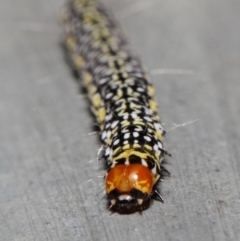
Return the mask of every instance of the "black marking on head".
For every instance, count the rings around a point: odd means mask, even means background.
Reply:
[[[138,211],[142,210],[145,205],[145,204],[150,198],[151,197],[147,194],[140,191],[136,189],[134,189],[129,193],[119,193],[118,190],[114,189],[109,193],[107,197],[109,201],[109,205],[111,210],[116,210],[119,212],[129,210],[134,210],[138,209]],[[115,205],[111,205],[111,201],[114,200]],[[139,200],[142,200],[141,205],[139,205]]]

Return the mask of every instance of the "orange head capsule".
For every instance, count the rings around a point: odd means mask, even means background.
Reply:
[[[143,202],[147,200],[151,195],[154,183],[154,179],[152,174],[150,170],[145,166],[141,164],[132,164],[128,165],[120,164],[111,168],[106,178],[106,191],[108,198],[110,201],[112,206],[116,205],[118,207],[126,208],[130,208],[134,206],[141,206]]]

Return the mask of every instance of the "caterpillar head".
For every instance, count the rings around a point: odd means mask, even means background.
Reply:
[[[143,164],[132,164],[128,165],[122,164],[117,165],[110,169],[106,177],[106,190],[107,196],[111,204],[110,208],[114,206],[118,209],[130,209],[133,207],[141,206],[144,202],[150,198],[152,191],[154,183],[154,178],[149,168],[142,165]]]

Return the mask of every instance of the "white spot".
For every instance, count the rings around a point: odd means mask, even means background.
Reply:
[[[110,152],[110,148],[108,146],[105,150],[105,156],[109,156]]]
[[[138,92],[144,92],[144,89],[139,87],[137,89]]]
[[[111,124],[111,128],[114,129],[117,125],[119,122],[120,121],[115,120],[117,121],[115,121]]]
[[[143,201],[143,199],[137,199],[138,205],[142,205]]]
[[[114,141],[113,145],[115,145],[115,146],[119,144],[120,140],[118,139]]]
[[[156,152],[160,150],[158,150],[158,145],[155,144],[153,147],[153,148]]]
[[[108,114],[105,118],[105,122],[107,122],[112,118],[112,114]]]
[[[162,130],[164,128],[158,123],[154,123],[155,128],[158,130]]]
[[[128,139],[130,137],[130,133],[129,132],[124,135],[124,139]]]
[[[107,78],[104,78],[100,79],[98,83],[101,85],[102,85],[108,81],[108,79]]]
[[[163,149],[163,144],[162,146],[161,142],[158,142],[158,147],[161,149]]]
[[[146,116],[144,116],[144,119],[148,121],[148,122],[152,122],[152,119],[150,117]]]
[[[111,93],[108,93],[105,97],[105,99],[110,99],[113,95],[113,93],[109,92]]]
[[[111,168],[115,167],[116,163],[117,162],[113,162],[111,166]]]
[[[148,166],[147,162],[143,159],[142,158],[141,162],[143,166],[148,167]]]
[[[107,138],[110,138],[111,137],[111,133],[110,129],[107,133]]]
[[[151,171],[153,174],[157,174],[156,164],[155,166],[154,164],[154,168],[151,169]]]
[[[132,113],[131,115],[133,119],[136,119],[138,117],[136,113]]]
[[[121,201],[125,200],[130,201],[132,200],[132,196],[131,195],[123,194],[121,195],[117,198]]]
[[[107,123],[105,127],[105,129],[108,129],[109,128],[111,124],[109,123]]]
[[[128,158],[127,160],[126,158],[125,165],[130,165]]]
[[[151,138],[148,136],[144,136],[144,139],[149,142],[151,141]]]
[[[133,132],[133,135],[135,138],[139,136],[139,133],[137,132]]]
[[[148,113],[146,114],[151,115],[153,114],[153,111],[150,109],[148,109]]]
[[[106,131],[103,131],[102,136],[101,135],[102,140],[106,139],[106,135],[107,135]]]

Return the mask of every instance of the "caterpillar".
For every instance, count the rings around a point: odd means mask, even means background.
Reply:
[[[156,187],[158,181],[164,170],[161,166],[162,159],[167,152],[163,148],[163,142],[164,131],[157,113],[157,105],[155,99],[155,92],[149,77],[138,56],[132,49],[120,26],[108,8],[102,3],[92,0],[69,0],[66,5],[63,16],[63,21],[65,32],[64,42],[73,68],[78,72],[79,77],[87,91],[88,96],[91,103],[91,109],[100,127],[100,138],[104,148],[103,157],[106,161],[108,166],[105,181],[106,196],[109,201],[109,209],[122,210],[134,209],[142,210],[145,204],[152,198],[164,202]]]

